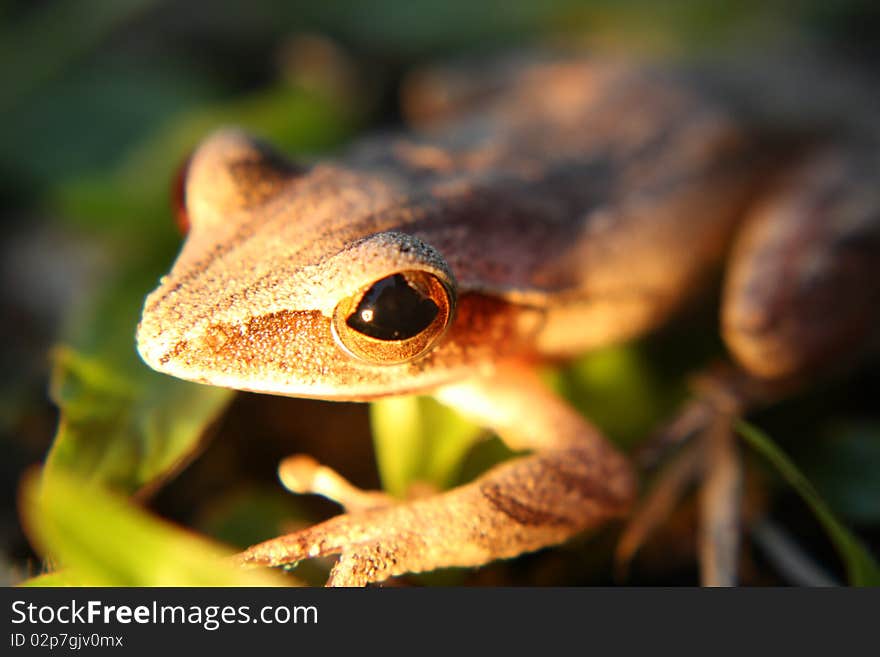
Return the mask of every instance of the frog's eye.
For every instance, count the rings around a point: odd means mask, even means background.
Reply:
[[[451,320],[454,301],[450,289],[436,275],[415,270],[397,273],[376,282],[337,304],[333,317],[332,326],[335,339],[350,354],[360,359],[379,364],[392,364],[405,362],[417,358],[429,350],[444,333]]]

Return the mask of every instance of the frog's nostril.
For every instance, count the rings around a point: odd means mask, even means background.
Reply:
[[[167,351],[157,359],[160,365],[166,365],[169,361],[178,356],[187,348],[187,341],[180,341],[171,349]]]

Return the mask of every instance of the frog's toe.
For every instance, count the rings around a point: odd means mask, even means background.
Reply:
[[[658,464],[666,454],[682,443],[708,430],[719,416],[732,417],[741,415],[778,397],[784,390],[777,384],[756,379],[743,370],[727,362],[719,362],[694,376],[691,382],[693,397],[687,401],[671,419],[663,425],[636,450],[635,459],[643,468],[650,468]]]
[[[615,551],[615,567],[617,579],[622,581],[626,579],[630,563],[644,543],[668,520],[684,497],[691,485],[699,476],[703,466],[704,454],[702,441],[693,441],[682,448],[657,474],[647,494],[627,520],[619,539]]]
[[[237,562],[243,566],[260,567],[274,567],[296,563],[305,559],[332,555],[340,552],[344,549],[349,533],[342,520],[349,518],[343,514],[324,523],[251,546],[236,556]]]
[[[278,475],[281,482],[289,491],[298,494],[314,494],[323,496],[337,503],[350,513],[389,506],[395,502],[392,497],[380,491],[372,491],[360,489],[352,484],[334,470],[319,463],[309,456],[303,455],[295,455],[285,459],[279,464]]]
[[[273,567],[295,563],[308,558],[324,557],[338,554],[339,558],[330,575],[327,586],[363,586],[371,582],[380,582],[394,576],[427,569],[422,562],[424,555],[430,553],[419,531],[410,531],[407,526],[414,522],[405,504],[397,507],[340,515],[320,524],[252,546],[237,556],[239,565]]]
[[[684,497],[693,482],[699,480],[699,556],[702,584],[709,586],[727,586],[736,584],[738,570],[742,489],[742,466],[732,425],[733,416],[716,411],[707,415],[707,425],[698,427],[696,437],[686,445],[660,469],[647,493],[630,517],[618,543],[615,558],[619,576],[623,575],[635,554],[650,536],[667,520]]]

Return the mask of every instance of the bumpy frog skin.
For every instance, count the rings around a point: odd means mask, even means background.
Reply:
[[[741,377],[769,384],[803,378],[857,352],[877,325],[880,206],[876,140],[772,142],[686,76],[593,59],[537,58],[495,64],[470,75],[436,72],[420,78],[416,106],[420,130],[364,140],[336,159],[305,167],[287,161],[264,144],[235,129],[223,129],[205,140],[191,158],[185,182],[185,206],[192,229],[170,273],[146,300],[137,338],[141,357],[156,370],[198,382],[266,393],[340,400],[366,400],[392,394],[431,393],[498,432],[512,447],[535,452],[495,468],[474,483],[434,497],[396,505],[377,497],[322,525],[251,548],[244,560],[275,565],[321,554],[342,553],[330,582],[357,585],[403,573],[456,565],[475,565],[558,542],[630,509],[635,489],[631,466],[580,416],[539,384],[532,366],[640,335],[664,321],[729,255],[721,327]],[[399,319],[416,335],[406,341],[362,337],[351,315],[373,285],[398,274],[410,282],[412,303],[428,303],[425,334],[418,319]],[[394,305],[377,307],[378,321],[398,321],[387,316]]]

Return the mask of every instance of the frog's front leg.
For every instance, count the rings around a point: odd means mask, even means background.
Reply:
[[[340,586],[358,586],[410,572],[421,572],[443,567],[482,565],[496,559],[507,558],[561,542],[608,519],[626,513],[635,495],[635,481],[629,463],[582,416],[544,387],[533,371],[525,366],[511,365],[499,367],[491,376],[477,378],[437,390],[437,398],[496,431],[514,450],[530,450],[532,454],[498,465],[473,482],[436,496],[341,515],[314,527],[251,547],[239,557],[246,564],[275,566],[317,556],[340,554],[328,584]]]

